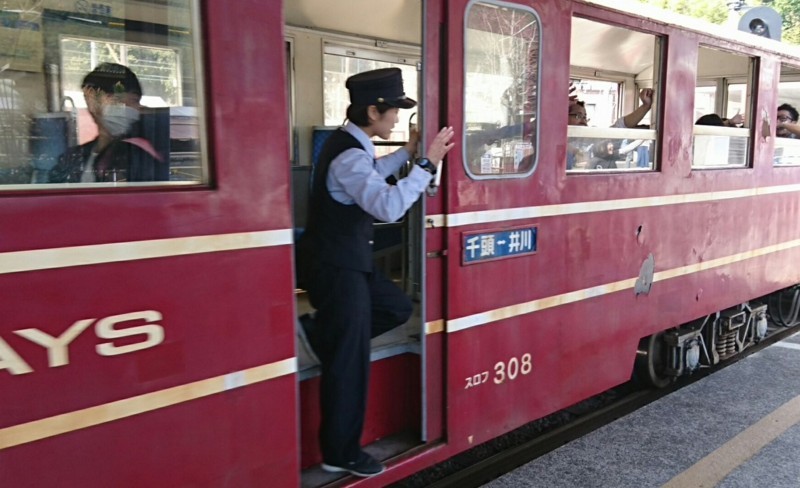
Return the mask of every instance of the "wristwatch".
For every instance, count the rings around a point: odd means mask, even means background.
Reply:
[[[437,167],[430,160],[426,158],[417,159],[416,164],[421,168],[428,172],[432,175],[435,175],[437,171]]]

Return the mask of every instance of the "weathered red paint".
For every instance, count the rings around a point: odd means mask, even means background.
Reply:
[[[35,372],[14,376],[0,370],[0,388],[4,393],[0,428],[107,403],[293,357],[294,351],[291,245],[268,248],[0,275],[0,336],[29,361]],[[213,182],[211,188],[2,193],[0,252],[292,228],[287,138],[263,135],[288,133],[286,117],[264,115],[286,113],[287,103],[281,95],[285,82],[282,46],[283,18],[275,3],[256,9],[253,2],[200,1],[205,24],[204,39],[208,132]],[[297,384],[294,375],[287,376],[4,450],[0,456],[0,478],[5,486],[291,486],[299,483]],[[69,365],[49,369],[43,349],[11,333],[30,326],[58,335],[76,320],[135,311],[156,309],[164,316],[165,343],[130,356],[100,357],[93,350],[98,341],[88,329],[69,346]]]
[[[367,403],[368,409],[361,440],[362,444],[366,445],[393,434],[410,433],[419,436],[421,392],[419,356],[404,354],[373,363],[370,372],[370,380]],[[303,381],[300,385],[301,439],[301,464],[303,468],[309,467],[322,462],[318,437],[320,420],[319,401],[319,376]]]
[[[0,275],[0,334],[36,371],[15,377],[0,372],[0,391],[13,392],[0,417],[0,429],[293,357],[294,316],[291,246],[278,247]],[[780,62],[791,58],[579,2],[542,0],[517,2],[535,9],[542,21],[541,59],[543,66],[538,168],[530,178],[474,181],[465,174],[458,145],[448,157],[443,187],[435,197],[425,197],[427,215],[756,188],[800,183],[798,168],[772,168],[773,140],[760,138],[760,119],[755,125],[752,169],[691,171],[691,125],[698,45],[714,46],[759,57],[756,111],[774,119]],[[796,268],[800,252],[797,248],[655,283],[649,296],[625,290],[456,332],[427,334],[423,373],[417,356],[402,356],[374,364],[365,441],[420,426],[420,412],[425,412],[428,444],[391,461],[389,471],[374,479],[345,481],[349,485],[382,486],[628,379],[639,338],[800,281]],[[0,252],[291,228],[287,130],[284,93],[282,15],[276,3],[203,1],[209,132],[214,178],[212,187],[199,189],[3,193],[0,214]],[[507,225],[538,224],[538,254],[470,266],[461,266],[461,233],[499,227],[497,222],[452,228],[426,228],[425,322],[434,323],[634,277],[651,252],[659,272],[797,239],[797,194],[788,194],[513,221]],[[4,450],[0,458],[0,479],[13,486],[297,486],[301,464],[316,462],[316,380],[297,385],[297,376],[288,376]],[[569,76],[570,24],[572,14],[664,36],[665,74],[661,81],[659,171],[643,175],[565,175],[566,124],[562,117]],[[426,133],[430,139],[442,125],[463,126],[463,15],[467,0],[426,1],[430,21],[425,40]],[[50,369],[42,349],[11,333],[31,326],[56,334],[76,320],[147,309],[161,311],[167,338],[161,346],[126,357],[101,358],[94,353],[97,338],[83,334],[70,345],[70,364]],[[496,386],[492,380],[494,364],[527,354],[532,355],[532,372]],[[466,390],[466,377],[488,371],[490,382]],[[418,397],[424,375],[425,400]]]

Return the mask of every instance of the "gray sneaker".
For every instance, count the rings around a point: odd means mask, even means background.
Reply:
[[[340,464],[332,464],[322,463],[321,467],[324,471],[331,472],[347,472],[356,476],[363,477],[370,477],[380,474],[386,470],[385,466],[367,453],[362,451],[357,461]]]

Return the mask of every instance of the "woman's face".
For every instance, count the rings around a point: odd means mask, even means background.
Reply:
[[[376,116],[372,118],[371,128],[374,134],[386,140],[388,140],[394,127],[399,120],[399,108],[391,108],[382,114],[378,113],[377,109],[373,109]],[[373,110],[371,106],[369,110]]]

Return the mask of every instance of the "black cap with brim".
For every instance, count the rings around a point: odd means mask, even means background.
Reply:
[[[370,105],[383,104],[399,108],[414,108],[418,102],[410,98],[406,97],[403,88],[402,73],[399,68],[383,68],[357,74],[349,77],[346,82],[346,87],[349,91],[352,104],[366,106]]]

